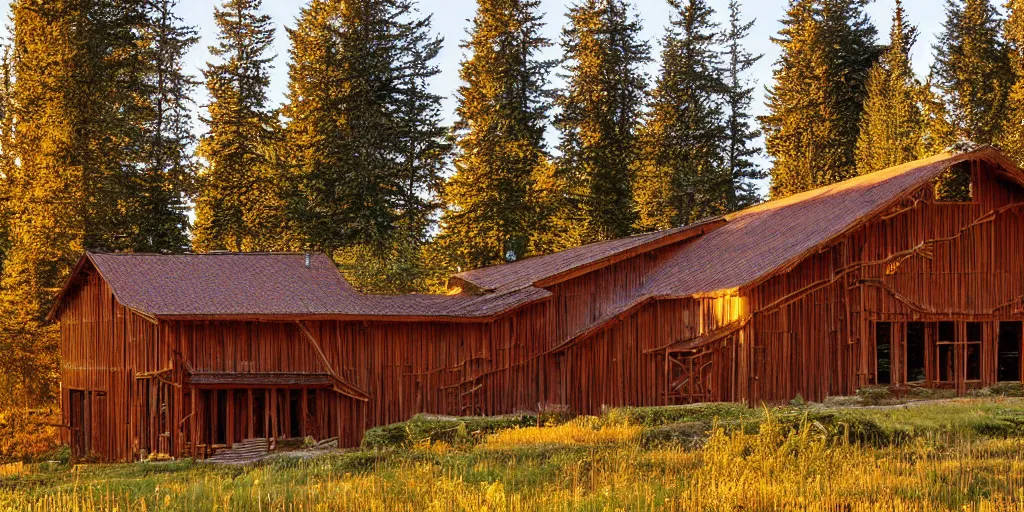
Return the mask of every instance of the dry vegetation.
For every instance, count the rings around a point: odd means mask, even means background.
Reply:
[[[189,461],[153,464],[67,466],[58,462],[0,466],[0,510],[312,510],[661,510],[982,511],[1024,510],[1024,400],[1012,398],[976,398],[891,407],[844,407],[798,406],[754,410],[727,404],[686,407],[612,410],[600,417],[588,417],[540,427],[507,426],[487,433],[484,419],[467,422],[421,418],[389,429],[407,432],[397,446],[385,447],[378,430],[375,447],[306,460],[280,458],[245,468],[215,467]]]

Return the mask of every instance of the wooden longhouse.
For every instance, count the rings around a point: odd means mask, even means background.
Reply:
[[[780,402],[800,395],[809,400],[852,393],[864,385],[913,383],[959,390],[1022,379],[1021,346],[1024,305],[1024,174],[997,151],[986,147],[972,152],[940,155],[771,202],[694,225],[610,241],[452,276],[449,295],[369,296],[356,293],[321,254],[207,254],[201,255],[87,254],[79,261],[50,315],[61,325],[63,434],[76,456],[127,461],[152,452],[199,457],[249,438],[338,437],[343,445],[356,445],[367,427],[403,420],[419,412],[458,415],[492,415],[562,403],[577,413],[597,413],[601,406],[678,404],[702,401]],[[971,182],[966,194],[951,199],[935,192],[939,175],[957,175]]]

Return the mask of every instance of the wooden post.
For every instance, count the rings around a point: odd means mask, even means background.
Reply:
[[[217,433],[219,429],[219,392],[215,389],[210,391],[211,413],[211,417],[208,419],[211,426],[210,433],[210,437],[207,444],[210,445],[216,444]]]
[[[268,434],[268,438],[277,438],[278,425],[277,404],[277,391],[274,387],[269,390],[270,415],[271,419],[271,428]]]
[[[191,405],[190,430],[191,445],[190,447],[192,456],[195,457],[198,443],[197,420],[196,416],[197,412],[197,405],[198,395],[197,391],[194,387],[189,393]]]
[[[270,390],[265,388],[263,390],[263,437],[269,438],[273,437],[270,433]]]

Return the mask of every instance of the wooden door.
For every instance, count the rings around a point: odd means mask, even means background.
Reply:
[[[71,433],[71,444],[72,458],[77,459],[84,458],[87,454],[87,448],[85,428],[87,418],[85,412],[85,392],[80,390],[70,390],[69,393],[69,425]]]

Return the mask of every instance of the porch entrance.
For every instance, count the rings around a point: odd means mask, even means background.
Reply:
[[[256,387],[213,388],[209,387],[191,388],[184,397],[193,409],[184,428],[193,455],[201,457],[212,455],[218,450],[230,448],[235,444],[246,440],[266,439],[268,443],[291,439],[299,439],[310,437],[318,441],[336,435],[341,420],[337,417],[336,400],[332,388],[321,385],[270,388]]]

